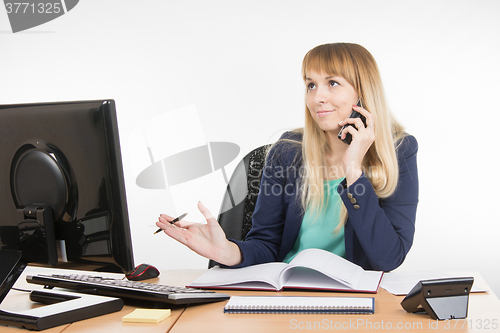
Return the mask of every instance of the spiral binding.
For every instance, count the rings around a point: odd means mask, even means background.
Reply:
[[[311,314],[370,314],[374,313],[373,302],[371,306],[315,306],[293,305],[294,306],[280,305],[247,305],[243,304],[241,305],[237,304],[233,305],[229,304],[224,308],[224,313],[275,313],[294,314],[298,313]]]

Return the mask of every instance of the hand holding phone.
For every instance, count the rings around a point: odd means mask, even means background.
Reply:
[[[352,124],[345,124],[341,129],[338,134],[338,138],[345,143],[349,145],[351,145],[350,144],[352,140],[352,135],[349,133],[347,133],[345,139],[342,140],[341,137],[344,129],[348,126],[356,127]],[[365,126],[366,126],[366,118],[358,112],[354,110],[352,110],[352,112],[349,118],[360,118]],[[361,107],[361,103],[360,100],[357,104],[357,106]]]

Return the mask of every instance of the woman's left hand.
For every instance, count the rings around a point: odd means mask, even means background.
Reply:
[[[342,135],[342,140],[349,132],[352,136],[352,140],[343,157],[344,168],[347,184],[348,187],[355,182],[362,174],[362,163],[365,155],[375,140],[375,130],[374,132],[375,115],[360,107],[353,104],[353,109],[358,112],[366,118],[366,128],[360,118],[347,118],[339,123],[340,127],[350,123],[356,127],[349,126],[344,129]]]

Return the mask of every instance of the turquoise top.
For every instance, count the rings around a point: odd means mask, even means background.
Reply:
[[[310,248],[317,248],[326,250],[345,258],[346,253],[345,249],[344,232],[343,226],[337,234],[333,232],[337,226],[340,220],[340,211],[342,203],[340,196],[337,191],[337,187],[344,178],[340,179],[325,181],[325,201],[328,199],[325,209],[316,215],[311,212],[309,208],[306,209],[298,236],[292,248],[283,261],[288,263],[302,250]]]

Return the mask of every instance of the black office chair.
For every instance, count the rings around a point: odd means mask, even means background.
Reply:
[[[222,203],[219,215],[217,220],[226,234],[227,238],[238,240],[244,240],[247,234],[252,227],[252,218],[260,186],[261,178],[267,152],[271,145],[269,144],[257,148],[248,153],[237,166],[232,175],[226,190]],[[217,264],[215,261],[209,260],[209,269]]]

